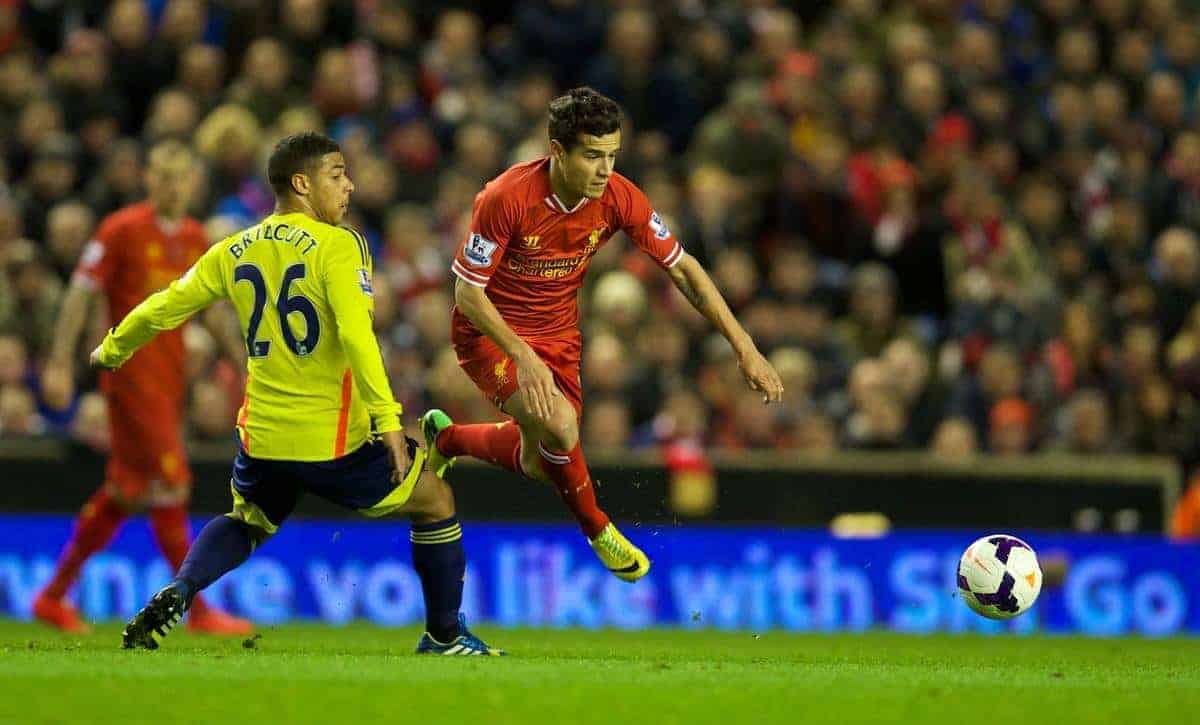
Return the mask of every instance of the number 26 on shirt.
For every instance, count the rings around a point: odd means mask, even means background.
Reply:
[[[306,277],[306,264],[298,263],[290,266],[285,270],[275,306],[285,344],[296,355],[305,356],[311,353],[319,342],[320,326],[316,308],[308,298],[302,295],[287,295],[293,281]],[[246,341],[248,354],[251,358],[268,356],[270,349],[271,341],[256,339],[267,301],[268,292],[261,269],[251,264],[242,264],[234,268],[234,282],[249,282],[254,291],[254,300],[247,328]],[[302,314],[306,331],[303,339],[297,339],[288,321],[288,316],[293,313]]]

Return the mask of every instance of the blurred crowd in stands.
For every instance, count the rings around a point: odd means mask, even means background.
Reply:
[[[618,236],[595,257],[581,300],[584,310],[585,445],[595,448],[644,447],[686,439],[706,447],[789,450],[815,454],[848,449],[929,449],[944,457],[1042,452],[1163,454],[1200,462],[1200,124],[1200,12],[1188,0],[836,0],[821,2],[762,0],[523,0],[512,4],[382,0],[116,0],[110,3],[0,1],[0,436],[70,436],[103,449],[104,407],[80,354],[81,396],[68,411],[51,410],[40,400],[38,379],[60,297],[82,248],[103,216],[142,197],[141,172],[147,145],[169,136],[187,140],[202,159],[193,210],[215,241],[272,210],[264,157],[278,137],[302,130],[325,130],[342,143],[357,188],[349,221],[370,240],[376,260],[376,322],[396,395],[412,413],[433,403],[468,421],[499,415],[458,369],[449,341],[453,257],[480,186],[512,163],[546,154],[545,109],[551,97],[584,83],[620,101],[628,118],[617,170],[639,183],[686,248],[707,266],[730,303],[785,379],[785,403],[768,407],[742,383],[729,348],[687,304],[657,267]],[[188,329],[191,436],[227,440],[240,396],[240,379],[203,328]],[[98,309],[89,344],[108,324]]]

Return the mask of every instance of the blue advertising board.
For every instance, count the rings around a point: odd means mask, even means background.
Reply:
[[[704,527],[629,527],[627,532],[654,560],[651,573],[633,586],[615,579],[601,567],[577,529],[569,525],[465,524],[468,562],[463,611],[473,618],[507,626],[646,628],[656,626],[761,630],[773,629],[831,631],[881,628],[910,632],[958,631],[1168,635],[1200,632],[1200,546],[1168,543],[1159,538],[1025,534],[1043,561],[1065,561],[1067,574],[1060,585],[1046,587],[1033,611],[1006,624],[983,619],[966,609],[955,592],[955,566],[963,548],[983,532],[912,531],[865,539],[836,538],[825,532],[793,529]],[[408,527],[402,523],[358,521],[293,521],[251,557],[247,563],[206,591],[213,603],[265,625],[304,618],[338,625],[359,618],[382,625],[414,624],[423,618],[419,579],[409,565]],[[88,619],[128,618],[170,576],[167,564],[158,556],[148,526],[136,519],[127,524],[109,548],[89,561],[73,596]],[[71,519],[60,516],[0,516],[0,617],[29,618],[32,598],[51,574],[57,553],[70,531]]]

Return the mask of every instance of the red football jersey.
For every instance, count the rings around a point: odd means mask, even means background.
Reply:
[[[583,198],[568,210],[552,191],[549,179],[550,157],[514,165],[487,184],[476,197],[469,231],[452,264],[453,273],[466,282],[483,288],[508,325],[522,337],[554,336],[578,327],[577,295],[591,257],[618,231],[625,231],[639,248],[667,269],[682,259],[683,249],[638,187],[620,174],[613,173],[600,199]],[[455,308],[454,324],[461,332],[475,329]]]
[[[184,273],[208,249],[204,228],[199,222],[188,217],[169,225],[158,219],[149,202],[124,207],[105,218],[84,250],[74,274],[74,280],[106,295],[111,325],[123,318],[134,306]],[[109,403],[114,456],[140,469],[159,470],[170,477],[173,466],[163,462],[164,454],[180,448],[180,424],[186,388],[182,331],[178,329],[160,334],[117,371],[103,374],[102,384]]]

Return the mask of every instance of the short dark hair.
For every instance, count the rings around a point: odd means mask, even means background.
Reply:
[[[549,105],[549,139],[558,141],[567,150],[579,143],[580,134],[599,136],[610,134],[620,129],[622,118],[621,110],[616,102],[591,88],[585,86],[575,88],[551,101]]]
[[[284,137],[276,145],[269,158],[267,168],[268,180],[276,196],[281,197],[292,191],[291,178],[295,173],[306,173],[315,162],[328,153],[340,153],[341,149],[337,142],[326,135],[314,132],[305,132]]]

